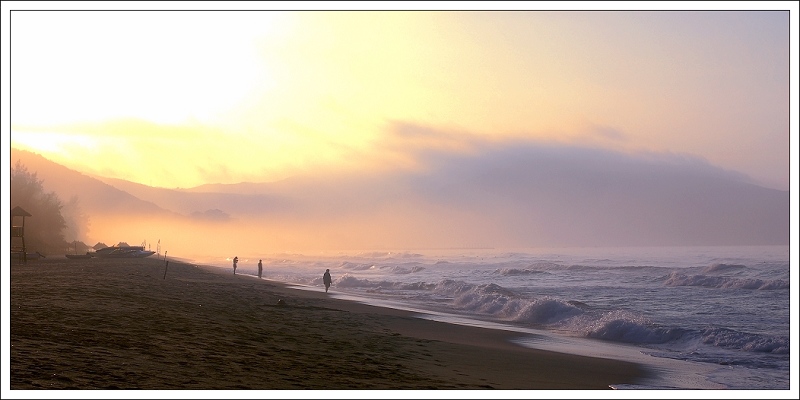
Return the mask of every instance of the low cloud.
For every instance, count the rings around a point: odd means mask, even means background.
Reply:
[[[663,153],[625,153],[604,149],[526,140],[491,141],[475,136],[460,141],[457,148],[448,144],[457,136],[423,127],[416,131],[412,124],[396,125],[393,148],[405,152],[424,168],[398,170],[376,174],[351,175],[319,181],[309,178],[304,184],[280,191],[294,208],[283,210],[293,215],[287,220],[308,218],[329,223],[331,228],[344,221],[349,229],[363,230],[364,243],[385,243],[387,248],[402,244],[423,247],[462,247],[680,245],[788,244],[788,193],[751,185],[743,174],[718,168],[699,158],[686,155]],[[352,231],[344,236],[360,236]]]
[[[601,148],[531,140],[490,140],[473,135],[456,144],[456,135],[425,128],[416,135],[413,124],[405,124],[402,131],[382,144],[414,161],[416,168],[389,168],[299,176],[275,182],[210,185],[202,190],[171,190],[112,181],[118,189],[171,213],[147,219],[129,215],[133,203],[113,200],[120,197],[91,192],[95,186],[71,184],[56,176],[65,199],[78,193],[86,209],[104,212],[92,214],[91,240],[111,242],[136,238],[160,239],[188,257],[199,252],[241,254],[293,251],[488,247],[501,248],[528,247],[706,245],[744,245],[789,244],[789,192],[755,186],[741,173],[725,170],[694,156],[665,153],[624,153]],[[87,188],[77,193],[65,191],[79,187]],[[108,199],[102,204],[91,204],[96,199]]]
[[[596,135],[601,137],[607,139],[614,141],[623,141],[627,140],[627,135],[621,131],[615,128],[607,126],[594,126],[591,131]]]

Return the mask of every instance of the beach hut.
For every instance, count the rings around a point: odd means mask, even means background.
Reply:
[[[31,217],[32,215],[18,205],[11,210],[11,252],[12,256],[17,255],[19,262],[27,263],[27,251],[24,238],[24,233],[25,217]],[[16,220],[21,217],[21,221],[17,224]]]

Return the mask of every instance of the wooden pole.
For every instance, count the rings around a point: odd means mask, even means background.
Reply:
[[[167,253],[165,250],[165,270],[163,279],[165,280],[168,267],[168,260],[166,260],[166,257]]]

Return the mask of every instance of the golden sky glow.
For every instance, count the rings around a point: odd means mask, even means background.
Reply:
[[[11,145],[35,151],[75,169],[162,187],[191,187],[207,183],[268,182],[299,174],[358,169],[385,170],[420,167],[411,150],[433,145],[466,152],[472,140],[558,140],[631,151],[652,151],[693,155],[725,168],[745,173],[764,185],[785,190],[789,185],[789,12],[558,12],[358,11],[142,12],[14,11],[11,15]],[[410,124],[453,133],[449,137],[405,138],[392,133],[398,124]]]

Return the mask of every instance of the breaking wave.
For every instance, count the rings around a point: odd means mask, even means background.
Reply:
[[[783,279],[767,280],[752,278],[740,278],[716,276],[698,275],[688,275],[677,272],[672,272],[666,279],[664,283],[667,286],[696,286],[712,288],[721,288],[725,289],[729,288],[738,289],[763,290],[772,290],[789,289],[790,285],[788,281]]]
[[[512,276],[529,275],[547,273],[540,270],[529,269],[509,268],[496,269],[494,273],[504,276]]]
[[[661,326],[636,313],[624,310],[595,310],[590,306],[579,301],[565,300],[548,296],[525,298],[514,291],[493,283],[476,285],[457,280],[446,279],[434,284],[421,282],[407,283],[361,279],[346,274],[334,282],[336,286],[363,289],[370,293],[386,293],[390,291],[413,291],[417,296],[422,295],[442,299],[455,311],[468,315],[480,315],[498,321],[570,331],[580,336],[608,341],[633,344],[654,345],[669,343],[700,343],[704,345],[747,352],[757,352],[775,354],[789,354],[789,338],[746,333],[722,328],[711,328],[703,330],[691,330],[686,328]],[[672,280],[677,281],[683,278],[673,275]],[[729,285],[736,280],[726,277]]]
[[[726,273],[734,271],[738,271],[745,270],[747,267],[743,265],[737,265],[718,263],[710,265],[703,270],[704,273]]]

